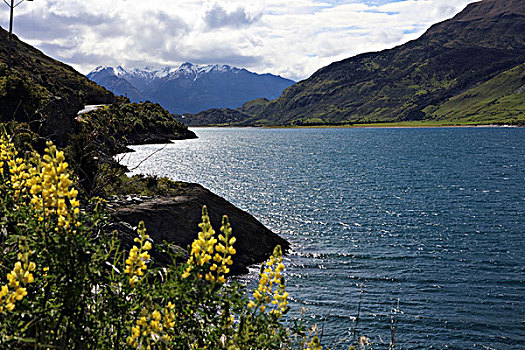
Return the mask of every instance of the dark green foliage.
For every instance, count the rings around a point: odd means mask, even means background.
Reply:
[[[104,186],[100,194],[104,196],[119,195],[131,195],[154,196],[172,196],[177,194],[180,189],[184,187],[184,183],[176,182],[164,177],[137,175],[129,177],[122,171]]]
[[[21,154],[29,154],[35,150],[39,151],[43,150],[40,143],[42,142],[38,134],[34,133],[30,128],[28,123],[22,122],[9,122],[5,123],[0,123],[0,133],[7,133],[12,135],[12,141]]]
[[[70,164],[78,179],[77,187],[83,190],[83,193],[90,194],[97,192],[98,179],[97,177],[100,173],[100,167],[97,161],[98,153],[95,144],[88,137],[85,133],[70,135],[69,145],[65,151],[67,153]]]
[[[92,82],[69,66],[53,59],[45,55],[40,51],[29,45],[21,41],[15,36],[13,36],[13,65],[12,72],[17,76],[29,82],[38,90],[44,90],[48,92],[46,97],[59,96],[63,98],[74,99],[81,103],[88,104],[110,103],[114,101],[115,97],[108,91],[102,87]],[[0,65],[7,63],[8,43],[7,39],[8,33],[0,27]],[[5,76],[6,72],[0,66],[0,76]]]
[[[177,120],[189,126],[203,126],[201,125],[212,126],[235,125],[239,124],[251,116],[237,110],[225,108],[223,109],[212,109],[201,112],[197,114],[185,114],[184,117],[178,116],[175,117]]]
[[[19,73],[8,74],[4,67],[0,66],[0,121],[4,122],[11,121],[30,121],[36,119],[38,111],[43,105],[45,100],[50,96],[49,91],[34,84],[30,78],[22,78]]]
[[[265,98],[260,98],[255,100],[246,102],[240,107],[235,110],[228,108],[207,110],[196,114],[186,114],[184,117],[180,116],[176,116],[177,120],[186,125],[193,126],[200,126],[205,125],[207,126],[242,125],[249,119],[263,110],[269,100]]]
[[[159,143],[166,143],[174,139],[190,138],[195,137],[194,133],[188,130],[185,126],[178,122],[165,110],[158,104],[154,104],[149,102],[139,104],[135,103],[131,104],[121,103],[117,103],[79,117],[82,125],[82,132],[91,134],[90,140],[98,140],[98,143],[104,143],[112,155],[124,150],[125,145],[130,144]]]

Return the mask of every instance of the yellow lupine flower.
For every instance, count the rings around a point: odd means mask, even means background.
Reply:
[[[5,303],[5,310],[12,311],[15,307],[17,301],[21,301],[28,293],[26,288],[20,285],[27,285],[34,282],[34,278],[31,272],[35,270],[36,266],[34,262],[29,262],[29,257],[31,256],[31,252],[27,250],[27,246],[20,244],[21,252],[18,253],[18,258],[20,260],[16,262],[12,270],[7,275],[8,285],[2,285],[0,289],[0,306]],[[0,313],[3,312],[3,305],[0,309]]]
[[[129,283],[133,289],[139,281],[139,277],[143,277],[144,272],[147,268],[146,262],[150,259],[150,255],[147,251],[151,249],[152,245],[150,241],[148,241],[149,237],[146,233],[146,229],[143,221],[141,221],[137,230],[139,236],[133,240],[138,243],[140,247],[134,246],[131,248],[128,257],[125,261],[126,265],[124,273],[131,275],[129,281]]]
[[[159,341],[169,341],[171,338],[167,332],[173,331],[173,327],[175,326],[175,313],[172,311],[176,306],[169,301],[168,306],[160,310],[155,310],[150,313],[145,308],[141,310],[141,315],[131,329],[131,333],[127,340],[128,345],[132,346],[135,348],[155,348],[155,344]]]
[[[236,240],[231,235],[231,228],[226,216],[224,216],[220,231],[223,233],[218,235],[218,240],[215,236],[215,232],[212,228],[206,206],[204,206],[202,212],[202,222],[199,226],[202,230],[198,233],[198,237],[192,243],[190,255],[187,262],[187,266],[182,276],[183,279],[188,278],[194,270],[202,271],[203,274],[196,272],[196,276],[201,279],[203,275],[205,280],[214,283],[226,283],[225,275],[229,273],[230,269],[226,266],[233,264],[231,256],[236,253],[235,249],[231,246]]]
[[[254,300],[248,303],[248,307],[254,309],[254,313],[258,308],[263,314],[266,310],[266,304],[270,304],[271,309],[270,313],[279,317],[280,317],[286,312],[288,304],[288,300],[289,295],[286,291],[284,281],[281,274],[284,270],[285,266],[282,262],[282,251],[279,245],[274,250],[273,254],[265,264],[261,265],[261,270],[259,280],[259,284],[253,294]]]

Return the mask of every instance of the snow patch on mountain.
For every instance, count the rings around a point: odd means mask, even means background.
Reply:
[[[128,70],[121,66],[120,65],[115,68],[108,66],[99,66],[92,70],[88,75],[88,77],[98,74],[111,74],[124,79],[144,79],[149,83],[157,79],[168,79],[184,77],[188,77],[195,81],[205,75],[214,72],[219,72],[223,73],[240,71],[241,69],[227,65],[195,65],[186,61],[179,68],[170,66],[164,67],[154,67],[148,66],[140,68],[136,68]]]
[[[147,66],[142,68],[126,69],[120,65],[115,68],[107,66],[98,66],[86,76],[92,80],[102,85],[115,93],[128,97],[133,102],[148,100],[160,103],[163,107],[175,113],[196,112],[210,108],[238,107],[245,102],[258,98],[274,99],[280,95],[285,88],[293,84],[294,82],[275,75],[254,73],[242,68],[238,68],[227,65],[196,65],[186,61],[178,67],[169,66],[163,67],[157,67]]]

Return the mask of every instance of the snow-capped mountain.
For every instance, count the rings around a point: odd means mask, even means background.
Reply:
[[[114,67],[101,66],[94,69],[87,77],[118,95],[127,96],[133,102],[148,100],[159,103],[173,114],[193,113],[212,108],[236,108],[248,101],[259,98],[276,99],[284,89],[295,82],[270,74],[256,74],[245,69],[233,67],[226,65],[212,65],[200,66],[189,63],[185,63],[178,67],[149,67],[127,70],[120,66]]]

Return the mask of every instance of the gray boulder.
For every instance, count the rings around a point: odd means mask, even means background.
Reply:
[[[132,227],[136,227],[142,219],[145,224],[147,232],[155,243],[166,241],[185,250],[197,236],[200,230],[198,225],[201,221],[201,213],[203,205],[207,206],[212,225],[216,232],[219,232],[223,215],[227,215],[233,230],[233,234],[237,240],[234,246],[237,252],[233,257],[232,274],[248,273],[247,266],[265,261],[271,254],[275,246],[280,245],[286,252],[289,248],[289,242],[272,232],[251,215],[235,206],[219,196],[214,194],[200,185],[196,184],[185,184],[176,194],[164,197],[146,198],[129,198],[120,201],[114,208],[112,216],[118,227],[125,249],[130,247],[136,234]],[[162,265],[170,262],[165,257],[153,250],[152,255],[156,262]]]

